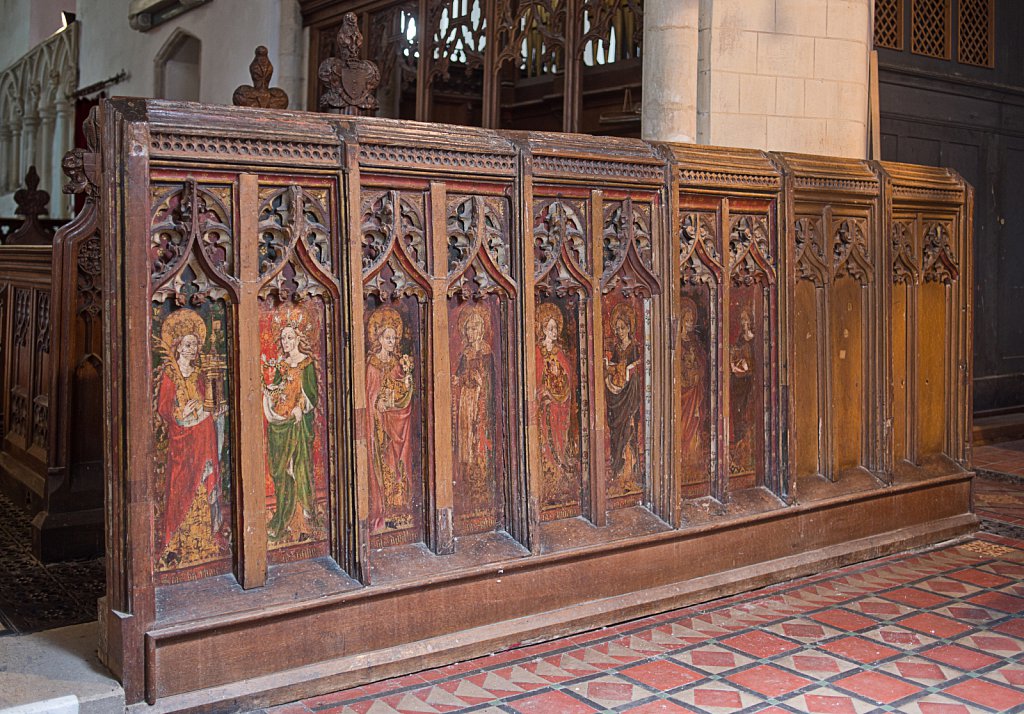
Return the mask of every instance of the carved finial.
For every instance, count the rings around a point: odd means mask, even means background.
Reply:
[[[273,66],[268,57],[268,49],[262,45],[255,48],[255,56],[249,66],[249,70],[253,85],[241,85],[233,92],[233,105],[260,108],[287,109],[289,100],[287,94],[281,88],[268,88],[273,72]]]
[[[97,195],[98,177],[98,118],[97,113],[98,107],[93,107],[83,125],[87,147],[71,149],[62,157],[62,170],[69,180],[63,187],[63,194],[85,194],[87,200],[95,199]]]
[[[49,200],[49,193],[38,189],[40,178],[34,165],[29,167],[25,180],[26,188],[21,188],[14,193],[14,198],[16,205],[15,213],[25,218],[21,226],[7,238],[6,243],[10,245],[20,244],[29,245],[49,244],[52,240],[52,232],[40,224],[37,216],[47,213],[47,207]]]
[[[49,196],[48,192],[38,190],[40,179],[35,166],[31,165],[25,177],[25,187],[15,192],[14,199],[17,206],[15,214],[24,216],[28,219],[33,219],[39,215],[46,213]]]
[[[359,58],[363,39],[354,13],[349,12],[344,15],[342,24],[337,33],[337,57],[328,58],[321,63],[318,76],[328,88],[320,99],[320,106],[346,115],[371,115],[379,108],[375,93],[380,81],[380,72],[373,62]]]

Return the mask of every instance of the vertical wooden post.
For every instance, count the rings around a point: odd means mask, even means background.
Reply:
[[[431,452],[433,481],[432,522],[429,547],[437,554],[454,553],[453,514],[453,460],[450,351],[448,329],[447,264],[446,185],[442,182],[430,182],[430,232],[432,239],[430,338],[432,358],[430,362],[432,391],[430,403],[432,407],[433,439]],[[477,205],[477,223],[483,222],[483,206]]]
[[[241,290],[239,295],[235,356],[238,378],[237,400],[239,469],[237,476],[238,547],[236,553],[236,577],[243,588],[248,589],[265,585],[267,572],[267,539],[265,509],[266,489],[265,483],[266,445],[263,435],[262,378],[259,367],[260,344],[258,291],[260,283],[257,244],[255,239],[258,234],[259,204],[258,180],[256,174],[244,173],[239,175],[239,221],[236,242],[239,258]]]
[[[822,231],[823,251],[826,261],[827,271],[823,278],[822,288],[816,288],[816,307],[818,322],[818,345],[817,366],[819,423],[819,470],[823,478],[832,482],[837,478],[836,452],[834,446],[836,437],[834,419],[835,409],[833,391],[831,313],[832,247],[830,242],[832,235],[832,209],[830,205],[825,205],[822,211]]]
[[[604,336],[601,280],[603,269],[604,194],[602,190],[596,189],[591,192],[591,265],[590,304],[590,333],[588,344],[591,379],[590,383],[592,414],[581,414],[581,419],[591,419],[590,453],[591,457],[591,473],[584,475],[590,479],[589,489],[588,518],[596,526],[606,525],[608,465],[605,457],[606,429],[606,409],[603,344]],[[624,220],[625,226],[631,226],[631,216]]]
[[[484,128],[496,129],[500,128],[500,112],[501,94],[500,69],[497,65],[498,49],[497,38],[499,30],[497,4],[496,0],[484,0],[484,15],[487,24],[488,38],[484,52],[482,99],[482,124]]]
[[[428,21],[430,9],[429,0],[418,0],[417,29],[419,53],[419,61],[417,65],[416,104],[415,119],[424,122],[429,120],[430,116],[429,78],[432,66],[430,46],[430,37],[428,31]]]
[[[580,59],[582,48],[578,46],[582,35],[583,11],[582,0],[568,0],[563,3],[565,10],[565,41],[563,62],[565,66],[563,92],[563,132],[577,132],[579,128],[579,118],[581,107],[582,83],[581,63]]]
[[[731,381],[730,360],[732,264],[728,248],[731,238],[731,215],[729,198],[722,198],[720,211],[722,252],[723,258],[723,276],[720,293],[719,332],[717,345],[712,345],[712,349],[718,349],[719,377],[720,381],[719,400],[719,457],[717,473],[712,486],[712,496],[720,501],[724,501],[728,495],[731,460],[731,434],[733,427],[731,420]]]
[[[540,553],[541,546],[540,531],[540,512],[543,487],[537,416],[536,331],[536,299],[534,242],[534,194],[532,154],[525,147],[519,146],[520,164],[518,191],[518,218],[522,249],[518,251],[522,278],[520,307],[522,312],[519,324],[522,336],[521,356],[523,367],[524,391],[523,395],[526,478],[524,494],[526,501],[526,532],[520,535],[519,540],[534,554]]]
[[[352,389],[351,398],[353,421],[354,483],[355,505],[353,509],[355,520],[355,566],[350,574],[368,585],[371,581],[369,555],[369,531],[368,522],[370,505],[366,391],[366,354],[364,316],[365,311],[362,266],[362,203],[358,145],[349,136],[346,142],[345,160],[346,172],[343,185],[348,209],[345,214],[348,218],[347,232],[348,277],[347,290],[349,294],[349,314],[345,332],[349,337],[352,371]]]

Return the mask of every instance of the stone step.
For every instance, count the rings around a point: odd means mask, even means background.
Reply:
[[[0,637],[0,714],[125,714],[124,690],[99,661],[95,652],[98,640],[98,625],[93,622],[24,635],[9,635]]]

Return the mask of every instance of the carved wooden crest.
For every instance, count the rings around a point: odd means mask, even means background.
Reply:
[[[17,207],[15,213],[25,217],[24,221],[17,231],[13,232],[6,241],[8,245],[46,245],[52,241],[52,234],[38,222],[39,215],[46,213],[49,200],[48,192],[38,189],[40,178],[34,165],[29,167],[28,171],[25,177],[25,188],[18,189],[14,194],[14,199]]]
[[[249,70],[253,85],[240,85],[234,92],[232,100],[234,105],[258,108],[284,109],[288,107],[289,100],[285,91],[279,88],[268,88],[274,69],[268,57],[268,49],[261,45],[255,48],[255,56],[249,66]]]
[[[380,81],[380,72],[373,62],[359,58],[363,39],[354,13],[346,13],[337,35],[336,57],[328,58],[320,65],[318,75],[328,88],[320,99],[320,107],[350,115],[371,115],[379,108],[375,93]]]

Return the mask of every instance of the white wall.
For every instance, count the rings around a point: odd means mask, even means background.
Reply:
[[[702,0],[700,24],[701,69],[699,78],[697,132],[699,143],[865,158],[867,151],[868,79],[871,44],[871,0]]]
[[[0,71],[7,68],[25,54],[33,46],[30,42],[31,0],[0,0],[0,17],[4,18],[3,24],[0,28]]]
[[[200,102],[230,105],[234,89],[241,84],[250,84],[248,69],[256,45],[265,45],[275,69],[272,86],[278,86],[288,92],[292,108],[300,108],[304,97],[304,69],[302,32],[297,0],[214,0],[144,33],[129,28],[127,4],[124,0],[77,0],[77,18],[81,21],[80,88],[106,79],[125,69],[130,75],[127,80],[108,89],[108,96],[154,96],[156,85],[154,59],[178,27],[201,40],[201,73]]]

